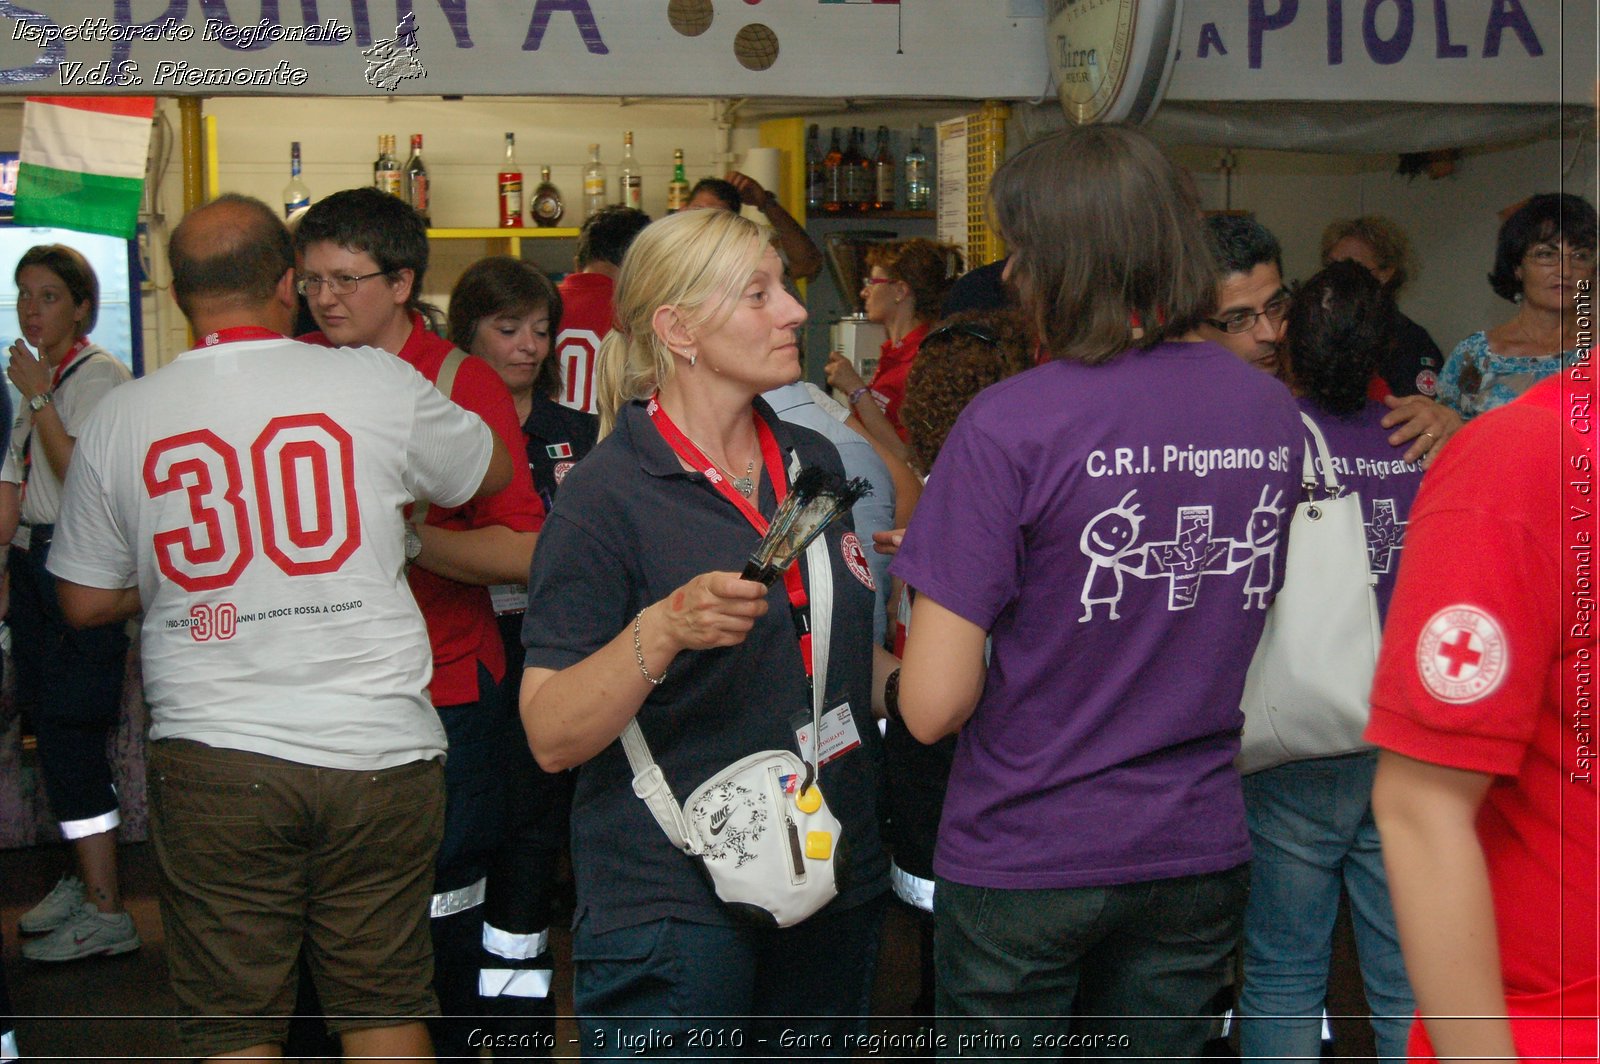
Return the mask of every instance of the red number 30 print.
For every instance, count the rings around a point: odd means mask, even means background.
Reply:
[[[290,576],[336,572],[362,542],[354,486],[353,442],[350,435],[323,413],[273,418],[250,446],[250,464],[262,550],[281,571]],[[181,491],[187,504],[186,522],[154,533],[153,544],[158,567],[165,576],[191,593],[232,586],[255,556],[255,536],[243,492],[243,477],[238,451],[210,430],[197,430],[166,438],[151,445],[142,472],[150,499]]]

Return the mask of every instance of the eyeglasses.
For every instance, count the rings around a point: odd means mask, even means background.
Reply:
[[[928,333],[921,342],[926,344],[948,336],[967,336],[993,346],[999,345],[1000,339],[988,330],[976,324],[965,322],[955,322],[939,326]]]
[[[376,277],[385,275],[388,271],[379,270],[365,275],[354,276],[342,275],[326,278],[313,275],[298,278],[295,286],[298,293],[308,297],[317,295],[326,284],[333,295],[349,295],[358,289],[359,282]]]
[[[1281,292],[1265,304],[1259,312],[1243,311],[1236,313],[1225,319],[1204,319],[1207,323],[1220,330],[1230,334],[1238,334],[1250,331],[1261,317],[1265,317],[1270,324],[1277,324],[1285,319],[1291,304],[1291,296],[1286,292]]]
[[[864,284],[871,286],[893,283],[894,279],[888,278],[870,277],[864,278]]]
[[[1596,260],[1596,250],[1592,248],[1569,248],[1564,249],[1548,244],[1539,244],[1528,250],[1526,257],[1538,265],[1546,267],[1556,266],[1566,259],[1575,267],[1586,270],[1595,266]]]

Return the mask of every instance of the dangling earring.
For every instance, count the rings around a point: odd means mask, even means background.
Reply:
[[[1521,290],[1514,294],[1513,299],[1514,304],[1520,305],[1524,299],[1524,294]]]
[[[689,361],[691,368],[695,367],[697,363],[697,353],[691,353]]]

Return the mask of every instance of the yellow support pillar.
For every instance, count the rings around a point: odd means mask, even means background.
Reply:
[[[179,106],[182,154],[183,202],[184,213],[204,203],[207,197],[204,177],[206,161],[202,125],[202,102],[199,97],[185,96],[178,99]]]
[[[772,190],[789,213],[802,225],[806,225],[805,121],[801,118],[786,118],[760,122],[758,133],[761,147],[778,148],[782,153],[779,188]]]

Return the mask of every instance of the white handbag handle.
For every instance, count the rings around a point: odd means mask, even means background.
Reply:
[[[1313,446],[1303,449],[1303,485],[1309,489],[1316,487],[1318,480],[1313,462],[1313,454],[1320,463],[1323,473],[1323,486],[1329,498],[1338,495],[1340,484],[1335,474],[1333,460],[1324,435],[1314,420],[1302,411],[1300,415],[1304,426],[1313,439]]]
[[[811,683],[813,714],[809,770],[817,768],[820,725],[825,701],[834,591],[831,562],[825,530],[811,541],[805,553],[808,582],[807,590],[811,625],[813,672]],[[704,853],[704,842],[690,832],[682,810],[652,754],[635,715],[620,736],[624,751],[634,774],[632,784],[635,794],[644,801],[670,842],[679,849],[696,856]],[[789,475],[792,484],[800,470],[798,456],[791,456]]]

